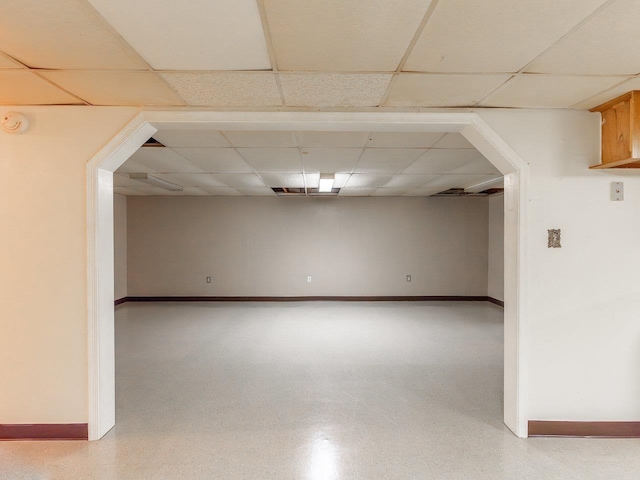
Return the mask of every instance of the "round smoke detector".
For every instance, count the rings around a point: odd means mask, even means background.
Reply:
[[[29,127],[29,122],[26,116],[20,113],[14,112],[9,112],[2,116],[0,123],[3,130],[8,133],[19,134],[23,133],[27,131]]]

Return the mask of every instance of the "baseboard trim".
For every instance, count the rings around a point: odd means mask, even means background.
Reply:
[[[128,301],[128,297],[123,297],[114,301],[115,306],[117,306],[121,304],[126,303]]]
[[[531,437],[552,436],[565,437],[588,437],[611,438],[640,438],[640,422],[592,422],[570,421],[528,421],[528,435]]]
[[[5,441],[32,440],[88,440],[88,423],[79,423],[77,424],[0,424],[0,440]]]
[[[486,296],[131,296],[116,300],[116,306],[126,302],[293,302],[316,301],[348,301],[361,302],[368,301],[372,302],[395,301],[489,301],[503,306],[503,302]]]
[[[504,307],[504,301],[488,296],[486,299],[487,301],[502,307]]]

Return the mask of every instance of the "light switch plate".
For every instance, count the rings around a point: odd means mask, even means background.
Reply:
[[[612,182],[611,185],[611,201],[623,201],[624,199],[624,186],[623,182]]]

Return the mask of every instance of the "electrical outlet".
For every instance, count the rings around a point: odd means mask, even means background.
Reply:
[[[211,276],[207,276],[206,279],[206,283],[211,283],[212,279],[212,277]]]
[[[312,278],[311,276],[307,276],[307,283],[311,283],[312,282]]]
[[[623,182],[612,182],[611,185],[611,190],[610,195],[611,201],[623,201],[624,199],[624,187]]]
[[[412,276],[410,275],[406,275],[406,280],[407,282],[411,282],[412,280]]]

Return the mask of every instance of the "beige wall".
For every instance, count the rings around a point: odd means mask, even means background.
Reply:
[[[203,197],[128,197],[128,292],[130,296],[218,295],[222,296],[389,295],[487,295],[487,250],[488,198],[307,198]],[[207,275],[212,277],[211,285],[204,282]],[[412,282],[406,282],[406,275],[412,275]],[[310,274],[312,283],[305,281]]]
[[[488,198],[489,206],[488,217],[489,221],[488,236],[488,282],[487,295],[498,300],[504,301],[504,195],[496,195]]]
[[[70,423],[87,421],[87,355],[86,164],[135,114],[135,110],[124,108],[61,107],[6,107],[5,111],[18,110],[28,116],[31,126],[27,134],[10,135],[0,131],[0,354],[0,423]]]
[[[114,194],[114,295],[115,299],[120,299],[127,296],[127,197],[123,195]]]

